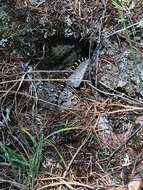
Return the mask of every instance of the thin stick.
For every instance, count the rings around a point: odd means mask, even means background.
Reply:
[[[63,179],[64,178],[66,177],[69,170],[73,162],[77,155],[81,150],[82,148],[86,143],[90,137],[90,133],[88,136],[80,146],[77,150],[73,157],[72,158],[65,171],[63,175]]]
[[[143,24],[143,20],[138,21],[140,22],[134,23],[126,27],[116,31],[108,35],[103,38],[104,39],[108,38],[114,35],[122,32],[126,30],[135,26],[138,27]]]
[[[143,129],[143,125],[137,124],[134,126],[138,128],[128,137],[128,138],[125,142],[117,147],[118,148],[114,150],[110,156],[108,160],[108,164],[110,161],[115,155],[117,153],[126,145],[127,145],[132,138],[142,129]]]
[[[0,178],[0,183],[8,183],[20,189],[24,189],[24,185],[21,184],[11,180],[5,179]]]
[[[42,187],[37,189],[37,190],[41,190],[46,189],[50,187],[56,187],[62,185],[67,185],[65,184],[68,183],[70,185],[79,186],[80,187],[87,188],[93,190],[95,190],[97,188],[102,188],[106,189],[108,187],[98,186],[92,186],[85,184],[74,181],[70,182],[72,181],[65,182],[67,183],[64,182],[66,181],[62,180],[59,182],[51,183]]]

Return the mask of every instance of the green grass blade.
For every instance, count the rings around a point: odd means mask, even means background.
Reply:
[[[28,168],[29,167],[29,163],[25,160],[23,156],[22,156],[18,153],[5,145],[1,144],[0,145],[0,152],[4,153],[5,157],[8,162],[10,162],[13,167],[17,167],[26,168],[24,167]]]
[[[44,138],[43,134],[42,134],[39,139],[38,143],[35,144],[33,148],[32,155],[30,157],[30,162],[29,160],[30,164],[30,166],[31,176],[33,180],[34,178],[38,173],[42,159],[43,155],[42,157],[42,153],[44,142]]]

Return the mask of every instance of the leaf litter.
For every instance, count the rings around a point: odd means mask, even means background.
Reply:
[[[125,189],[135,190],[139,190],[143,187],[142,180],[142,162],[143,158],[142,151],[143,146],[142,107],[142,63],[142,26],[137,24],[142,18],[142,11],[143,5],[141,1],[114,2],[84,1],[79,0],[75,1],[29,1],[2,1],[0,17],[3,25],[1,32],[2,39],[0,41],[1,46],[0,83],[1,102],[0,119],[0,184],[1,188],[9,188],[18,189],[22,188],[33,189],[108,189],[122,190]],[[59,99],[64,91],[61,89],[67,89],[68,83],[63,74],[63,70],[70,72],[72,66],[79,58],[84,57],[91,59],[87,70],[76,85],[73,79],[77,77],[78,69],[70,75],[72,80],[73,85],[69,92],[77,100],[72,105],[66,93],[64,95],[65,99]],[[27,179],[27,168],[22,169],[22,165],[15,165],[16,160],[20,162],[21,157],[27,165],[31,174]],[[32,163],[31,170],[29,165],[28,160]],[[101,48],[96,49],[98,43]],[[40,86],[40,90],[37,92],[38,86]],[[10,161],[10,158],[15,160]],[[3,147],[5,147],[5,153]]]

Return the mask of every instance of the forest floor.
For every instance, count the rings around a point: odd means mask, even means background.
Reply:
[[[0,106],[0,189],[6,190],[11,189],[40,190],[44,189],[53,190],[86,190],[90,189],[95,190],[143,190],[143,0],[137,0],[69,0],[0,0]],[[68,90],[67,80],[64,76],[75,63],[82,64],[86,57],[90,62],[84,77],[79,87]]]

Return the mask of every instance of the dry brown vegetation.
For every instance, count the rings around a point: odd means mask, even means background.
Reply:
[[[143,17],[142,11],[143,5],[143,1],[118,1],[114,0],[110,1],[88,0],[59,0],[41,1],[31,0],[1,1],[1,19],[3,24],[1,26],[1,34],[2,38],[0,44],[1,61],[0,66],[0,189],[31,189],[40,190],[44,189],[55,190],[86,190],[91,189],[104,190],[121,190],[125,189],[134,190],[141,190],[143,175],[143,101],[142,96],[131,94],[121,88],[111,88],[98,79],[98,74],[102,76],[103,67],[107,65],[116,65],[114,57],[115,52],[109,52],[110,46],[107,39],[111,42],[111,46],[115,46],[118,50],[124,47],[133,49],[141,55],[143,51],[143,45],[141,41],[136,41],[137,34],[134,27],[139,23]],[[65,27],[68,25],[64,18],[70,18],[71,25],[69,29],[72,29],[72,39],[81,44],[86,55],[90,54],[91,64],[84,81],[80,88],[74,90],[76,98],[76,104],[71,108],[67,108],[62,111],[58,109],[59,105],[53,105],[57,107],[52,111],[39,106],[39,101],[49,105],[47,100],[38,97],[29,91],[29,86],[34,84],[39,81],[58,80],[63,83],[62,75],[57,72],[56,76],[50,75],[49,77],[47,67],[44,75],[39,74],[43,63],[46,64],[47,60],[54,62],[54,58],[50,58],[48,54],[50,47],[45,44],[55,35],[60,37],[65,35]],[[29,61],[35,69],[35,74],[28,74],[31,72],[25,66]],[[142,27],[139,33],[140,38],[142,34]],[[74,51],[78,51],[77,47]]]

